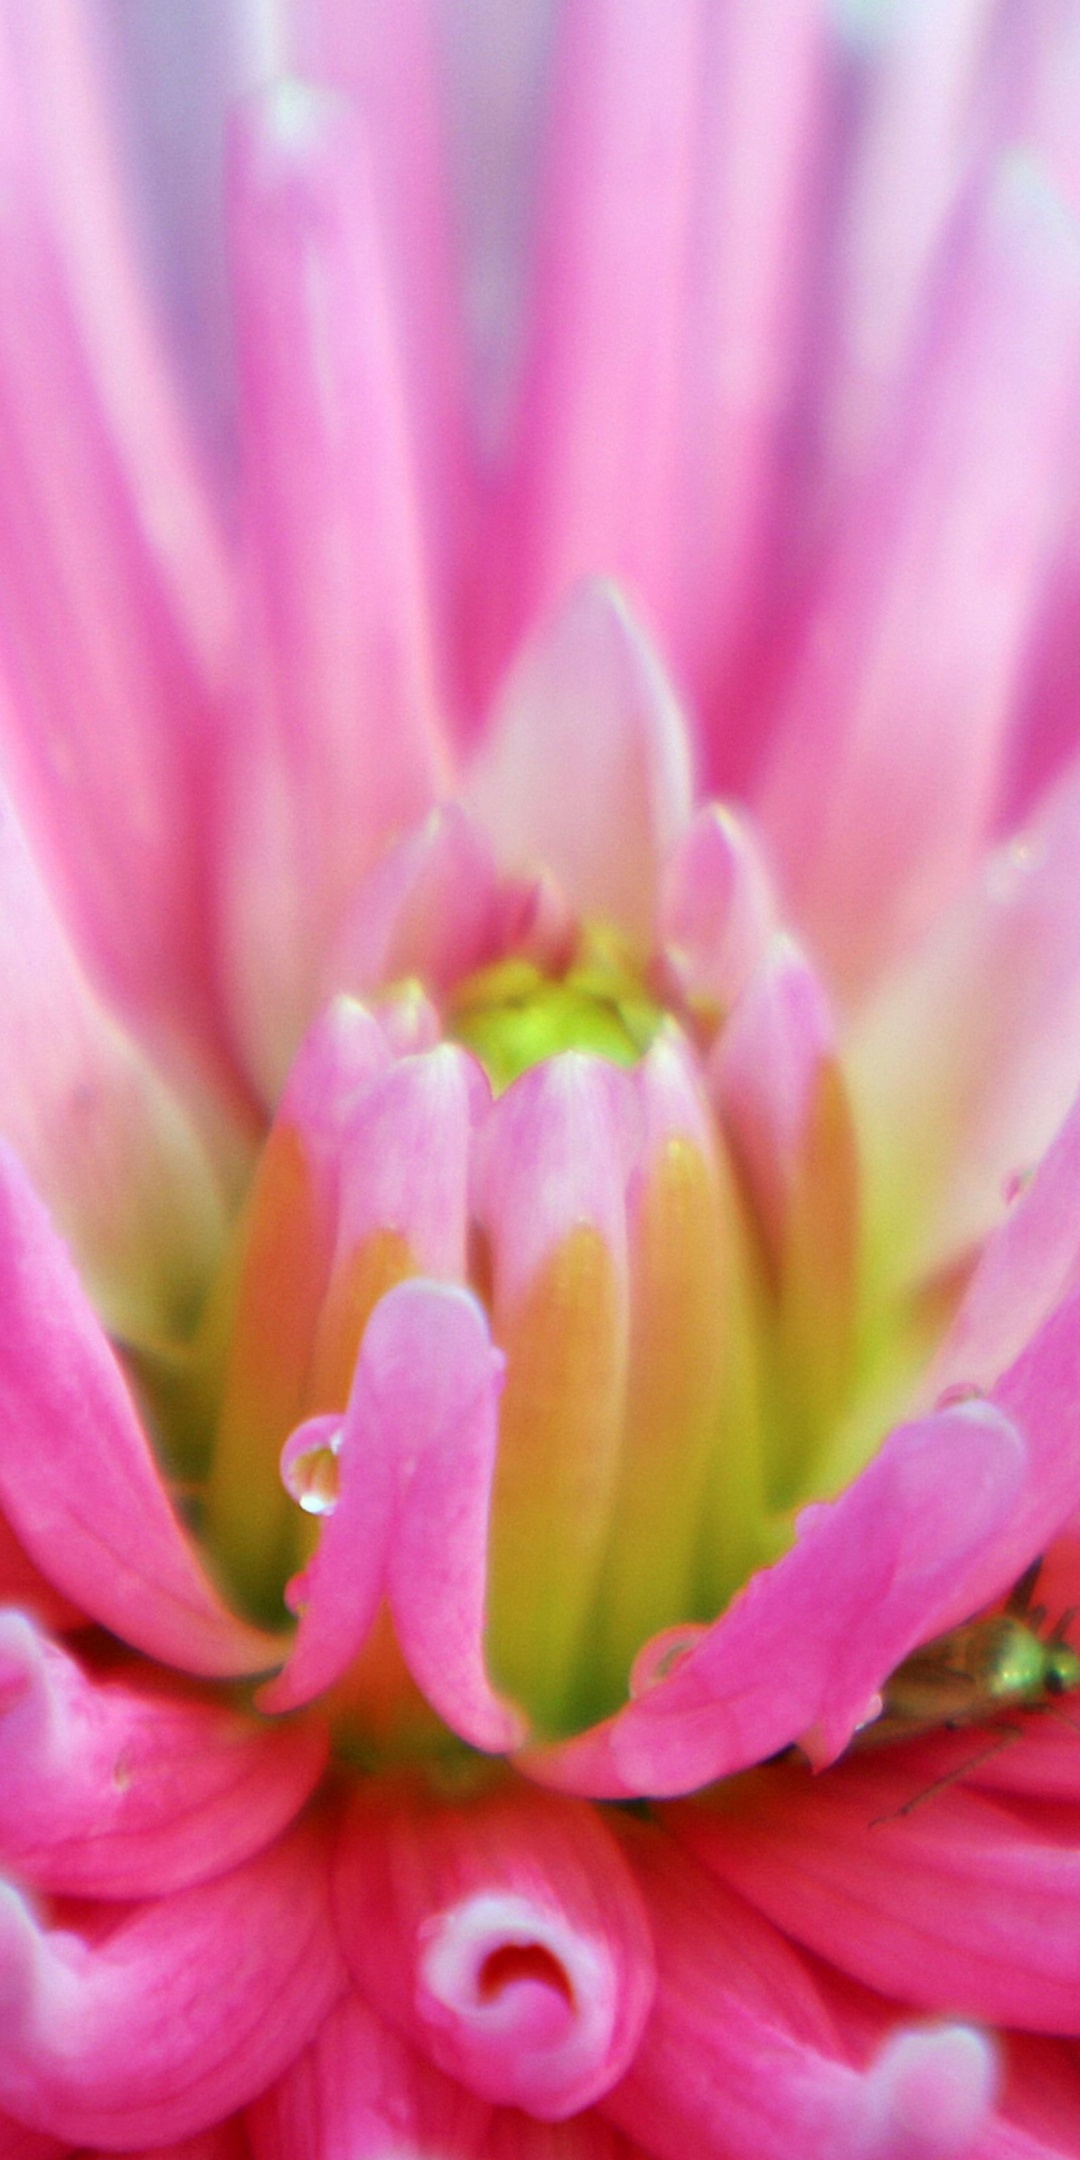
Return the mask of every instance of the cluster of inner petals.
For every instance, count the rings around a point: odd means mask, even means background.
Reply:
[[[380,922],[384,972],[409,945],[417,973],[393,976],[365,999],[340,993],[323,1009],[294,1060],[205,1332],[224,1351],[218,1412],[199,1465],[201,1533],[238,1605],[263,1623],[299,1622],[283,1671],[262,1692],[263,1707],[283,1712],[337,1687],[342,1725],[382,1750],[440,1721],[469,1746],[496,1752],[556,1740],[603,1719],[673,1669],[675,1650],[717,1617],[750,1574],[789,1543],[792,1511],[832,1473],[827,1444],[853,1384],[857,1217],[853,1138],[824,992],[793,942],[775,934],[766,877],[751,836],[725,809],[705,809],[667,866],[660,919],[647,941],[574,917],[551,877],[496,878],[460,934],[432,906],[432,861],[478,846],[461,811],[440,812],[377,867],[353,914],[353,951],[364,944],[364,910]]]

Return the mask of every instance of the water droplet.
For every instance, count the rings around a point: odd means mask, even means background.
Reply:
[[[707,1630],[702,1624],[688,1624],[663,1631],[642,1647],[635,1660],[630,1674],[629,1691],[632,1699],[636,1699],[669,1678],[694,1650]]]
[[[985,1390],[976,1384],[968,1382],[955,1382],[946,1387],[935,1400],[934,1409],[940,1411],[960,1406],[985,1397]]]
[[[332,1513],[339,1496],[338,1456],[341,1443],[341,1426],[338,1420],[328,1417],[320,1417],[308,1421],[296,1429],[287,1442],[281,1456],[281,1476],[286,1489],[304,1512],[321,1517]]]

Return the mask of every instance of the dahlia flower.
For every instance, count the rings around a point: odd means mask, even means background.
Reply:
[[[399,0],[289,0],[126,10],[91,0],[1,0],[0,264],[0,2160],[112,2152],[222,2160],[1042,2160],[1080,2153],[1080,1666],[1068,1636],[1080,1581],[1080,710],[1077,700],[1080,14],[1074,0],[567,0],[562,9]]]

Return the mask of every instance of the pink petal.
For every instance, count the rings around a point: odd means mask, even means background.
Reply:
[[[41,1890],[113,1898],[156,1896],[221,1873],[266,1847],[295,1816],[320,1780],[328,1752],[321,1728],[297,1726],[273,1733],[231,1710],[157,1689],[91,1681],[71,1658],[38,1636],[23,1614],[0,1612],[0,1866]]]
[[[388,1593],[398,1640],[413,1677],[444,1721],[474,1747],[505,1752],[524,1740],[523,1721],[491,1688],[484,1661],[487,1579],[487,1545],[503,1360],[491,1344],[483,1309],[463,1290],[416,1281],[390,1293],[379,1316],[384,1330],[393,1327],[397,1402],[387,1415],[398,1436],[403,1492],[389,1556]]]
[[[860,988],[911,946],[961,888],[985,845],[1008,722],[1051,550],[1060,532],[1080,341],[1080,248],[1073,223],[1034,165],[1017,158],[1005,166],[979,215],[966,258],[951,281],[918,376],[907,425],[843,532],[809,616],[762,812],[798,920],[848,988]]]
[[[701,1807],[676,1810],[673,1824],[701,1861],[791,1935],[853,1976],[891,1996],[936,2010],[945,2001],[961,2014],[994,2023],[1074,2034],[1080,2029],[1080,1874],[1072,1811],[1015,1799],[1006,1804],[952,1783],[903,1815],[897,1811],[920,1796],[918,1760],[908,1766],[906,1749],[880,1749],[839,1765],[818,1781],[796,1766],[774,1765],[722,1820]],[[970,1734],[970,1752],[977,1755],[987,1736]]]
[[[699,10],[686,5],[659,14],[644,1],[587,0],[559,18],[555,84],[547,132],[552,151],[534,292],[535,345],[525,364],[520,411],[519,474],[507,521],[510,544],[521,552],[517,620],[533,619],[581,575],[614,574],[639,595],[657,629],[667,625],[674,597],[683,351],[700,67]]]
[[[633,2057],[652,1996],[652,1951],[643,1911],[627,1867],[597,1814],[575,1803],[555,1802],[521,1788],[493,1792],[456,1808],[402,1790],[397,1797],[358,1794],[345,1825],[336,1868],[335,1902],[346,1955],[366,1995],[397,2028],[475,2093],[547,2120],[562,2120],[610,2089]]]
[[[357,879],[387,837],[415,821],[433,798],[441,768],[405,414],[361,125],[351,106],[330,92],[280,82],[246,108],[235,128],[231,155],[232,235],[247,463],[249,527],[257,578],[257,611],[266,660],[244,721],[245,737],[232,777],[228,904],[234,993],[242,1026],[263,1085],[274,1085],[306,1020],[324,950]]]
[[[944,921],[919,958],[869,1009],[852,1045],[848,1065],[860,1126],[868,1195],[877,1212],[873,1235],[893,1268],[930,1273],[965,1255],[1004,1215],[1006,1182],[1025,1175],[1045,1152],[1076,1096],[1080,1075],[1080,914],[1076,868],[1080,829],[1080,772],[1071,768],[1030,827],[990,857],[975,888]]]
[[[124,1640],[185,1670],[214,1674],[258,1671],[275,1661],[275,1641],[234,1619],[215,1594],[172,1510],[120,1370],[49,1219],[14,1158],[0,1151],[0,1502],[26,1551],[64,1594]]]
[[[247,2112],[253,2160],[387,2160],[387,2154],[438,2154],[441,2160],[469,2160],[488,2149],[484,2140],[490,2109],[448,2078],[386,2026],[351,1990],[325,2020],[312,2044],[288,2068],[278,2083]]]
[[[379,860],[362,884],[345,917],[326,968],[327,981],[365,992],[414,975],[434,991],[448,989],[490,956],[496,901],[494,866],[487,840],[456,803],[441,805]]]
[[[31,2126],[80,2143],[127,2148],[176,2140],[216,2123],[264,2089],[309,2040],[342,1989],[343,1977],[326,1900],[324,1848],[317,1832],[297,1830],[261,1856],[213,1882],[128,1910],[99,1944],[40,1928],[15,1891],[0,1892],[0,1957],[6,2016],[4,2048],[0,2053],[0,2102]]]
[[[752,828],[724,805],[709,803],[698,811],[665,867],[661,889],[657,938],[684,994],[696,1002],[707,1000],[724,1016],[762,963],[775,922],[775,906],[768,875]]]
[[[777,1564],[755,1575],[725,1615],[688,1646],[685,1655],[607,1724],[562,1747],[526,1760],[530,1773],[562,1788],[611,1796],[687,1791],[770,1755],[799,1737],[819,1762],[836,1757],[873,1705],[876,1689],[914,1645],[949,1623],[939,1618],[960,1581],[967,1582],[985,1553],[995,1558],[1022,1489],[1027,1453],[1018,1429],[994,1405],[973,1402],[894,1429],[873,1461],[838,1500],[806,1508],[798,1519],[798,1543]]]
[[[224,1237],[223,1201],[201,1142],[180,1105],[134,1043],[103,1008],[78,962],[10,805],[0,798],[0,980],[5,1016],[0,1084],[3,1129],[76,1251],[85,1278],[107,1323],[127,1338],[156,1337],[187,1329]]]
[[[656,1832],[629,1843],[657,1943],[658,1982],[655,2007],[630,2074],[605,2102],[606,2112],[659,2160],[684,2160],[687,2153],[721,2153],[728,2160],[857,2160],[962,2160],[981,2125],[993,2098],[993,2061],[986,2042],[953,2026],[934,2036],[898,2035],[863,2072],[852,2069],[807,1965],[752,1908],[692,1867]],[[923,2116],[921,2145],[910,2121],[911,2094],[921,2086],[931,2104]]]
[[[689,751],[682,714],[650,643],[619,594],[608,584],[589,583],[576,588],[535,644],[527,648],[508,679],[483,750],[468,782],[467,801],[494,840],[500,862],[510,870],[545,868],[561,883],[580,914],[614,922],[642,942],[650,939],[660,867],[690,819],[691,803]]]

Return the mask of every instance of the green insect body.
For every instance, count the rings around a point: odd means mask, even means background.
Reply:
[[[1034,1626],[1009,1611],[967,1623],[917,1650],[903,1662],[882,1686],[882,1714],[860,1736],[864,1741],[887,1740],[942,1726],[954,1729],[986,1722],[1004,1713],[1037,1709],[1080,1687],[1080,1657],[1058,1633],[1045,1640]]]

